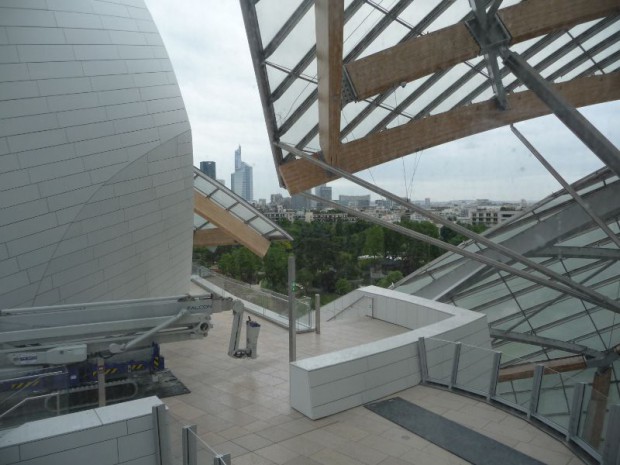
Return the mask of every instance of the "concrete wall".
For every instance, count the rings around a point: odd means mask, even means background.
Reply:
[[[488,326],[485,315],[394,291],[371,286],[356,291],[374,299],[374,315],[386,321],[410,328],[410,332],[354,347],[301,360],[290,364],[290,392],[291,406],[311,419],[318,419],[389,395],[418,384],[421,380],[417,340],[421,337],[458,341],[475,346],[490,347]],[[435,372],[435,365],[441,365],[445,360],[441,357],[430,357],[429,370]]]
[[[163,404],[156,396],[143,399],[29,423],[4,433],[0,438],[0,465],[59,465],[78,464],[101,465],[155,465],[155,440],[153,426],[152,407]]]
[[[180,92],[165,49],[151,17],[142,0],[2,0],[0,10],[0,308],[31,306],[182,294],[187,291],[191,268],[192,221],[192,153],[190,129]]]

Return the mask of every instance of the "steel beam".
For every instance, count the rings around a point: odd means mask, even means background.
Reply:
[[[264,60],[264,56],[258,21],[254,4],[252,0],[240,0],[240,4],[253,65],[255,74],[268,135],[271,141],[277,140],[277,124],[273,104],[270,98],[270,93],[268,77]],[[276,145],[271,144],[271,150],[275,165],[278,166],[281,162],[283,157],[282,152]],[[284,181],[278,172],[278,177],[280,186],[284,186]]]
[[[303,0],[301,4],[297,8],[264,49],[264,55],[265,59],[272,55],[273,53],[286,38],[307,12],[311,8],[314,3],[314,0]]]
[[[550,348],[580,355],[584,355],[595,358],[604,356],[603,352],[597,351],[583,345],[540,336],[496,329],[490,329],[490,337],[510,341]]]
[[[529,89],[533,91],[564,124],[606,165],[617,175],[620,176],[620,152],[605,136],[570,104],[568,100],[549,83],[518,54],[503,47],[500,52],[505,64]]]
[[[498,109],[494,100],[478,103],[410,122],[342,145],[339,166],[344,167],[351,172],[356,172],[412,153],[471,135],[517,122],[549,114],[551,110],[530,91],[512,94],[508,96],[510,110],[503,111]],[[589,76],[553,85],[576,107],[620,99],[620,71],[602,76]],[[295,194],[326,182],[334,176],[327,176],[325,170],[304,160],[292,160],[279,166],[280,172],[290,193]]]
[[[511,130],[516,136],[526,147],[540,162],[571,196],[583,209],[601,229],[620,250],[620,240],[616,235],[598,215],[593,210],[587,201],[582,198],[576,191],[557,171],[515,127],[511,124],[510,126]]]
[[[414,80],[478,56],[481,51],[476,41],[468,34],[464,23],[459,23],[413,39],[346,65],[348,71],[358,94],[359,100],[375,95],[403,82],[410,82]],[[564,30],[578,24],[615,13],[620,9],[617,0],[530,0],[513,6],[499,10],[497,14],[511,36],[511,44],[519,43],[532,38],[560,30]]]
[[[321,201],[335,209],[340,210],[367,221],[379,225],[397,232],[409,237],[422,241],[448,251],[456,253],[462,256],[517,276],[545,287],[557,290],[561,292],[583,300],[590,301],[591,299],[582,295],[574,289],[560,284],[552,280],[540,277],[538,275],[521,270],[482,255],[467,250],[425,235],[404,227],[391,223],[362,212],[316,196],[304,192],[301,194],[310,199],[317,201]],[[614,309],[615,312],[620,312],[620,310]],[[604,307],[609,307],[606,303]]]

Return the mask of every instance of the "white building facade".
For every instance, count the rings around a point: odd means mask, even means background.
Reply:
[[[187,292],[191,268],[192,236],[192,149],[190,129],[181,95],[168,56],[148,10],[141,0],[42,1],[0,2],[0,308],[173,295]]]

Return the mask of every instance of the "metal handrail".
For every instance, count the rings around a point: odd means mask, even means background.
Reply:
[[[19,402],[0,415],[0,420],[7,415],[21,406],[29,402],[34,400],[52,397],[56,396],[57,400],[56,404],[57,410],[57,415],[59,414],[60,404],[60,392],[56,390],[56,392],[30,397],[23,399]]]

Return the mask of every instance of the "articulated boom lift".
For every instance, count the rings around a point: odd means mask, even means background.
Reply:
[[[159,343],[206,337],[212,325],[211,314],[231,310],[234,315],[228,356],[255,358],[259,325],[248,318],[246,325],[247,347],[239,348],[244,307],[241,301],[208,294],[198,296],[184,296],[43,307],[0,310],[0,403],[9,398],[21,398],[64,389],[74,392],[92,391],[97,389],[104,376],[106,389],[115,385],[131,386],[118,396],[122,400],[134,396],[138,391],[138,384],[150,380],[165,369],[164,359],[159,353]],[[0,420],[7,406],[10,402],[0,407]]]

